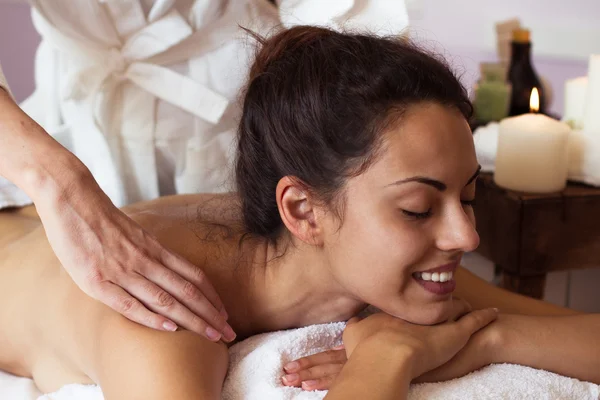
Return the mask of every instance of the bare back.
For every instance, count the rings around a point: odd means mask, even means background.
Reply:
[[[227,351],[224,343],[213,343],[186,330],[173,333],[155,331],[132,322],[82,292],[63,269],[52,251],[40,222],[35,215],[28,216],[23,212],[1,211],[0,216],[0,305],[0,369],[22,376],[32,377],[43,392],[53,391],[68,383],[100,383],[107,399],[124,397],[123,389],[126,385],[132,391],[126,398],[136,398],[146,391],[155,398],[159,398],[160,388],[138,388],[131,382],[138,377],[147,386],[152,374],[160,373],[165,382],[170,374],[179,382],[186,373],[190,374],[189,387],[180,389],[188,396],[191,392],[217,398],[227,368]],[[228,287],[230,266],[237,256],[240,226],[235,195],[191,195],[167,197],[127,207],[124,211],[167,246],[204,270],[212,281],[221,283],[214,286],[221,297],[234,296],[235,288]],[[204,385],[197,377],[204,376]]]

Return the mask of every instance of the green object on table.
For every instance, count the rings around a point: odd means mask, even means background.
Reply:
[[[480,81],[489,82],[506,82],[506,77],[507,71],[505,66],[499,63],[487,63],[483,62],[485,63],[480,63]]]
[[[485,122],[492,121],[498,121],[504,118],[508,115],[510,101],[511,89],[510,85],[501,80],[492,80],[490,81],[481,81],[476,84],[474,105],[475,117],[477,121]]]

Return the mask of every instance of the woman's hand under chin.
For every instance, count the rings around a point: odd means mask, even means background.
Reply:
[[[412,383],[435,382],[457,378],[497,361],[497,354],[502,348],[503,339],[505,336],[502,332],[506,316],[499,315],[497,320],[472,335],[467,344],[450,360],[437,368],[429,371],[414,379]],[[327,351],[304,357],[287,364],[284,368],[286,374],[283,380],[284,385],[300,387],[306,390],[327,390],[333,383],[335,379],[342,369],[347,360],[346,352],[343,346],[339,346]],[[455,322],[472,310],[470,305],[464,300],[455,298],[453,304],[452,311],[445,322]]]
[[[508,316],[499,314],[496,320],[484,328],[472,335],[469,341],[451,360],[440,366],[421,375],[411,383],[439,382],[453,379],[461,377],[486,366],[499,361],[499,352],[504,351],[505,346],[503,345],[505,336],[504,332],[505,322]]]

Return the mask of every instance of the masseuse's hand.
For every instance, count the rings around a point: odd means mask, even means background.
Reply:
[[[129,319],[151,328],[172,331],[179,326],[195,332],[213,341],[235,339],[235,334],[226,321],[227,316],[223,305],[216,292],[202,271],[180,256],[163,247],[158,240],[114,206],[107,196],[103,193],[90,176],[87,181],[80,181],[79,185],[62,194],[60,201],[48,202],[38,208],[51,246],[66,270],[84,292],[106,304]]]
[[[342,344],[329,350],[292,361],[284,366],[285,375],[282,378],[282,383],[287,386],[301,387],[305,390],[328,390],[342,369],[347,360],[346,352]],[[452,308],[446,322],[454,322],[472,310],[472,308],[469,303],[462,299],[455,297],[452,303]],[[464,361],[454,365],[454,367],[447,369],[440,368],[435,374],[430,374],[428,378],[433,379],[438,376],[454,373],[468,369],[471,365]],[[478,342],[487,344],[487,340],[479,339],[483,336],[478,332]],[[478,358],[477,365],[485,362],[480,355]],[[469,372],[477,368],[473,367]]]
[[[5,91],[0,89],[0,173],[27,193],[34,202],[52,248],[65,269],[84,292],[106,304],[129,319],[152,328],[164,330],[176,330],[176,325],[194,331],[215,341],[222,337],[227,340],[233,339],[233,332],[225,320],[226,313],[217,294],[202,272],[187,261],[163,247],[159,242],[113,205],[97,184],[88,169],[74,156],[58,143],[16,105]]]

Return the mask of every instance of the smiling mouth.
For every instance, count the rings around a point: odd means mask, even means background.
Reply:
[[[417,272],[413,273],[413,277],[419,280],[435,282],[443,282],[441,283],[447,282],[453,280],[454,273],[452,270],[447,272]]]
[[[454,279],[454,274],[453,270],[448,272],[435,272],[431,273],[427,272],[416,272],[412,274],[413,278],[427,291],[436,295],[447,295],[453,292],[456,288],[456,282]]]

